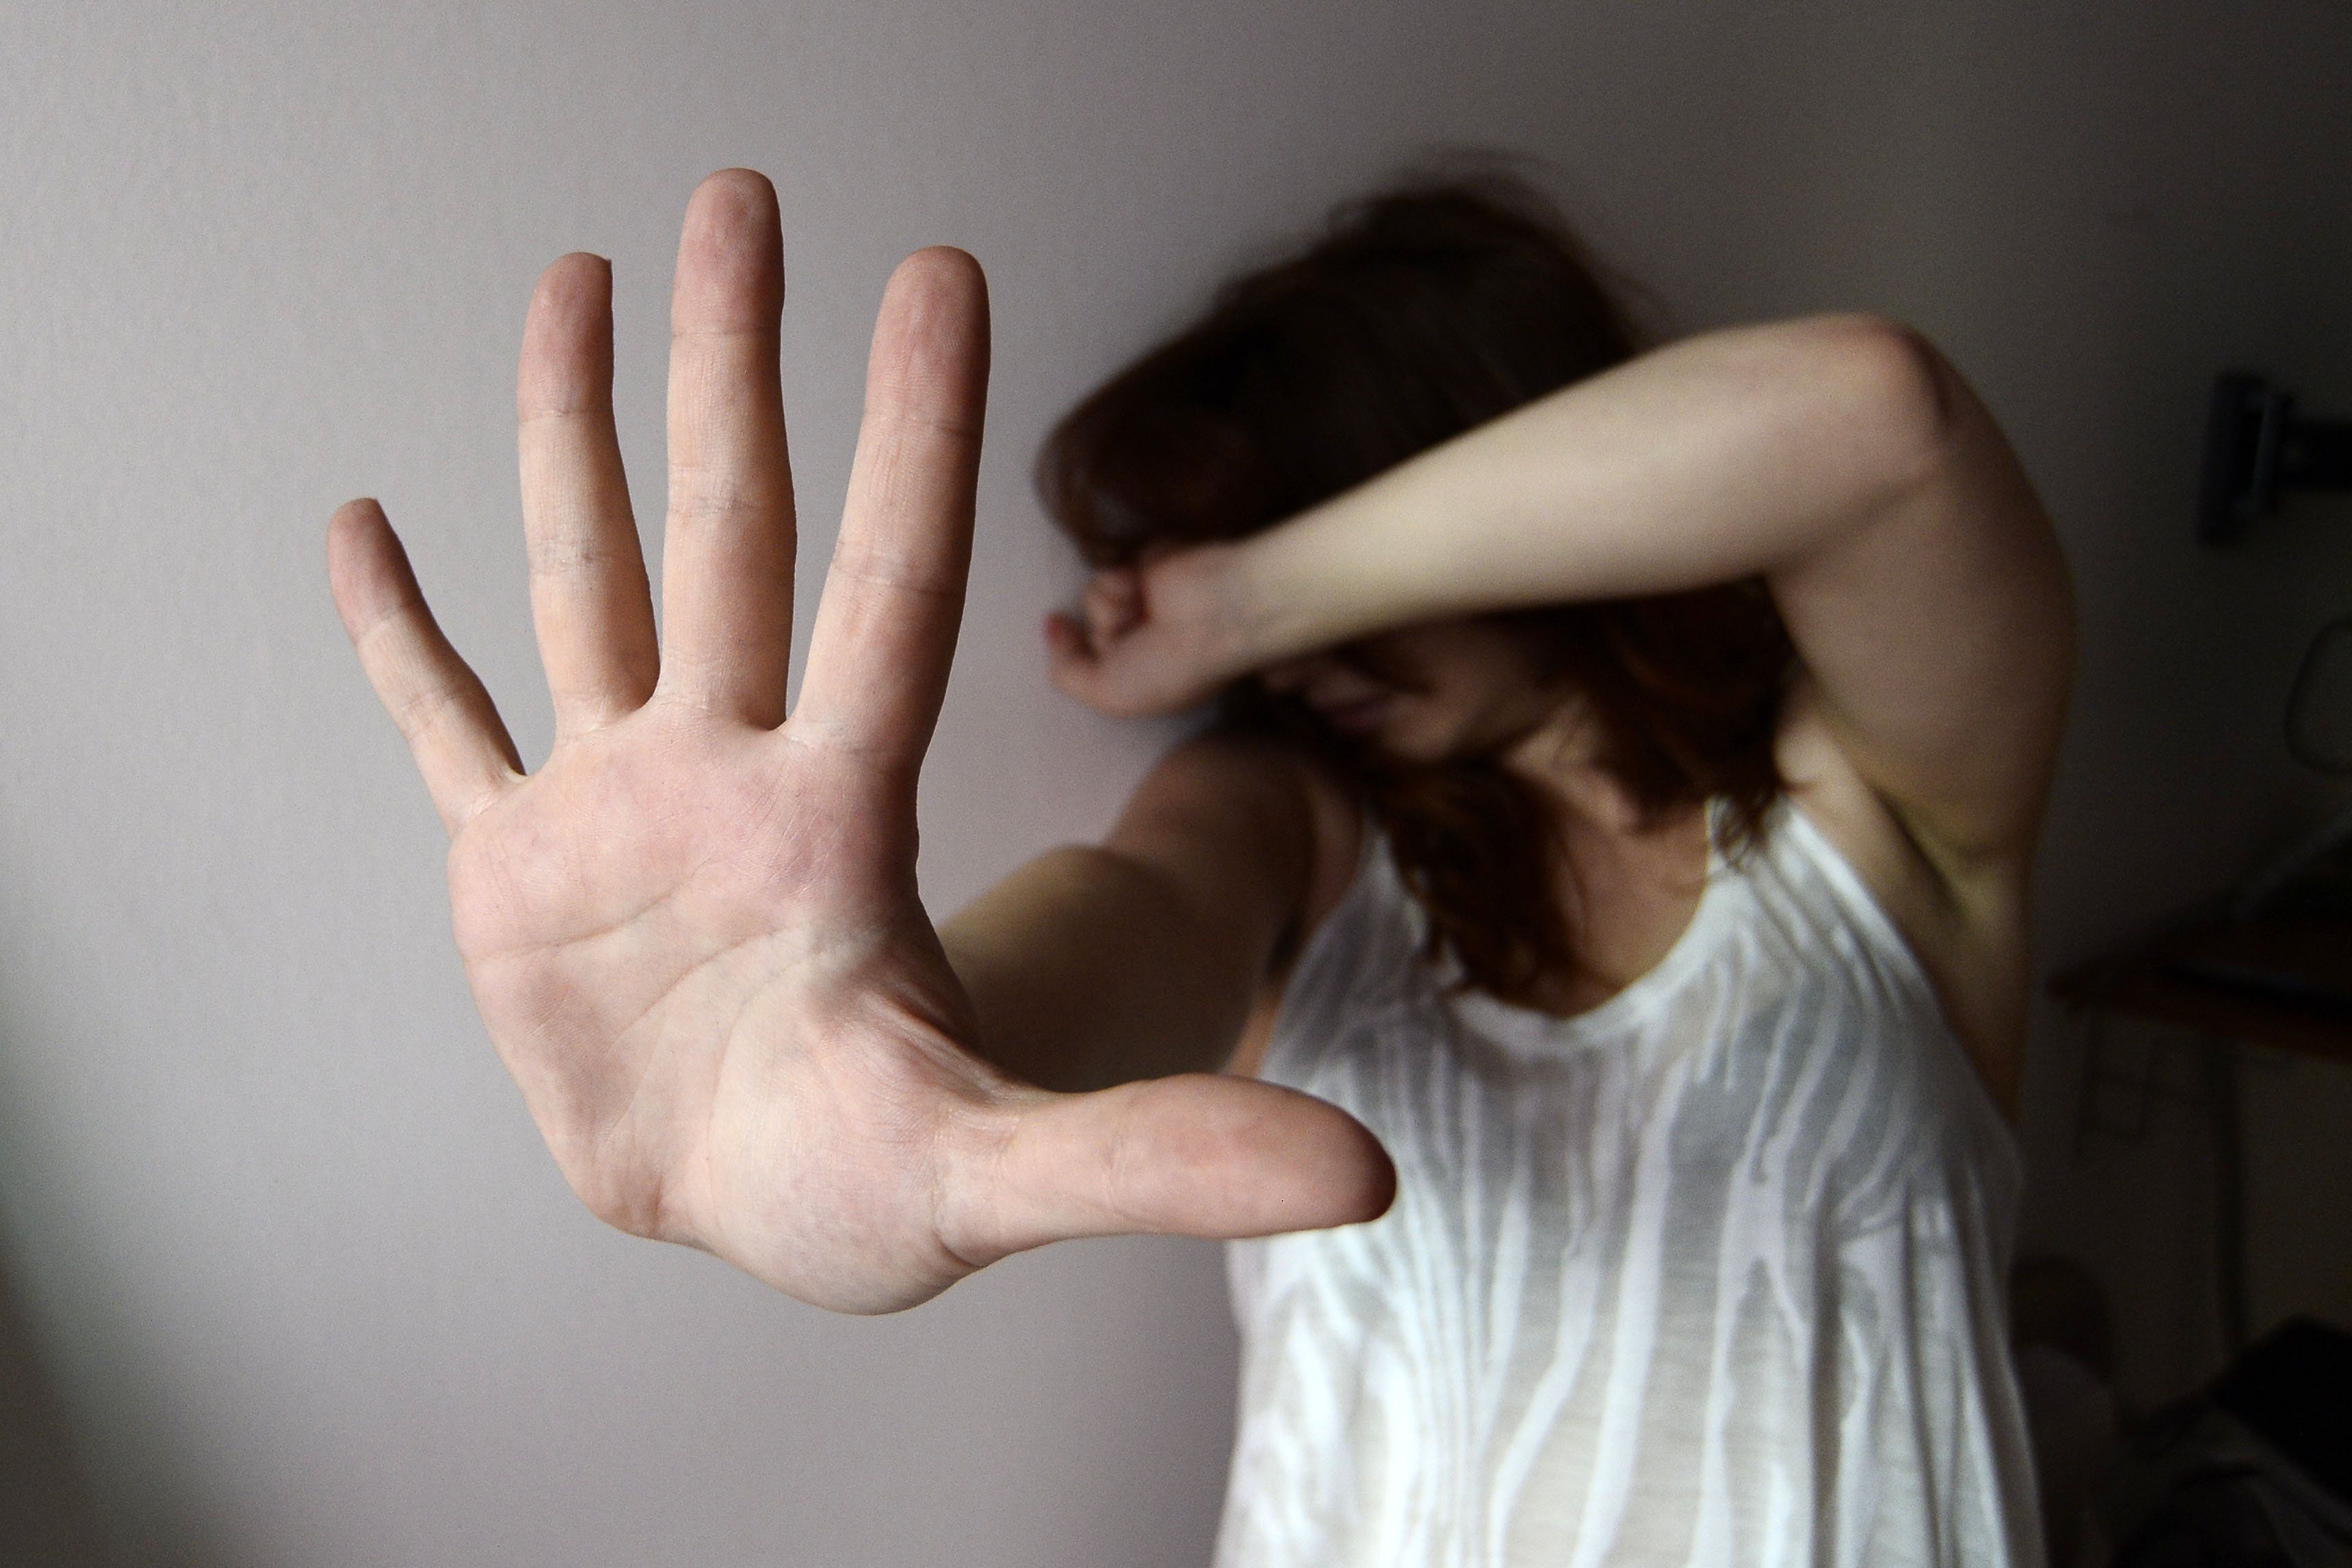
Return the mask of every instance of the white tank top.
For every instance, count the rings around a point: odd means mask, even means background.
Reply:
[[[1948,1026],[1923,970],[1858,877],[1802,815],[1782,803],[1762,844],[1727,866],[1718,854],[1691,925],[1658,966],[1598,1008],[1565,1020],[1446,987],[1416,955],[1425,925],[1376,834],[1352,886],[1305,949],[1288,984],[1260,1075],[1344,1106],[1383,1141],[1399,1172],[1393,1209],[1370,1224],[1232,1244],[1228,1264],[1244,1344],[1240,1424],[1216,1559],[1219,1568],[1664,1565],[2030,1564],[2042,1561],[2028,1450],[2007,1348],[2003,1283],[2020,1174],[2013,1142]]]

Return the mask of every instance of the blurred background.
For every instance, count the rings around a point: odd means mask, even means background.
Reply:
[[[714,166],[752,164],[778,184],[790,274],[783,355],[807,574],[822,571],[847,468],[870,318],[889,265],[920,244],[959,243],[989,268],[996,313],[990,448],[962,654],[923,787],[925,895],[942,915],[1031,851],[1097,831],[1171,731],[1097,720],[1045,686],[1036,621],[1078,581],[1027,488],[1039,435],[1076,396],[1340,198],[1454,148],[1513,153],[1679,330],[1839,306],[1892,313],[1934,336],[2003,419],[2060,523],[2081,592],[2081,680],[2040,883],[2044,973],[2105,953],[2313,829],[2347,792],[2289,759],[2280,718],[2305,641],[2352,604],[2352,504],[2303,498],[2221,551],[2191,536],[2208,384],[2224,367],[2261,369],[2314,412],[2352,416],[2352,8],[2336,0],[1738,4],[1738,0],[1013,0],[73,5],[0,0],[0,1563],[163,1564],[1199,1564],[1223,1484],[1234,1348],[1214,1248],[1161,1241],[1077,1244],[1008,1262],[894,1320],[835,1319],[771,1294],[705,1257],[603,1230],[565,1191],[476,1021],[447,935],[441,830],[338,629],[322,582],[322,527],[344,498],[382,496],[451,635],[491,685],[529,758],[551,732],[528,625],[513,470],[511,365],[537,269],[572,247],[614,259],[619,416],[643,523],[659,519],[668,271],[686,195]],[[2211,1146],[2194,1050],[2126,1020],[2105,1045],[2149,1092],[2128,1136],[2084,1112],[2086,1023],[2050,1007],[2037,1024],[2027,1109],[2028,1249],[2074,1260],[2113,1310],[2115,1386],[2137,1407],[2193,1388],[2221,1365]],[[2352,1068],[2255,1050],[2240,1062],[2246,1311],[2254,1332],[2293,1312],[2352,1323]]]

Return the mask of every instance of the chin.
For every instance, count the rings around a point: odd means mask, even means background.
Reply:
[[[1392,760],[1422,766],[1433,765],[1452,759],[1459,750],[1444,738],[1407,730],[1401,732],[1388,730],[1366,739],[1370,748]]]

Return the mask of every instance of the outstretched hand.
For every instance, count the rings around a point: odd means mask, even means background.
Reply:
[[[969,256],[945,248],[917,253],[892,275],[877,324],[851,487],[797,706],[785,715],[795,534],[777,366],[782,257],[773,192],[761,175],[730,170],[706,180],[688,209],[673,299],[664,646],[660,647],[612,420],[609,270],[587,255],[556,261],[533,295],[519,373],[520,447],[533,613],[558,723],[552,756],[528,778],[487,692],[436,627],[396,538],[373,501],[352,501],[335,515],[328,552],[336,601],[372,683],[403,731],[452,839],[448,866],[456,936],[484,1021],[567,1180],[594,1213],[629,1232],[703,1247],[804,1301],[861,1312],[911,1306],[1000,1256],[1061,1237],[1134,1230],[1234,1237],[1368,1218],[1386,1205],[1391,1174],[1370,1135],[1332,1107],[1270,1086],[1198,1074],[1066,1098],[1012,1081],[973,1053],[973,1014],[915,892],[915,787],[950,663],[966,579],[988,353],[984,279]]]

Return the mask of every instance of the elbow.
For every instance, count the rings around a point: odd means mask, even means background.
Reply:
[[[1913,327],[1881,316],[1853,314],[1817,319],[1807,324],[1817,331],[1825,381],[1835,391],[1853,440],[1853,450],[1878,483],[1893,493],[1907,490],[1938,474],[1956,449],[1967,404],[1958,374],[1928,337]]]

